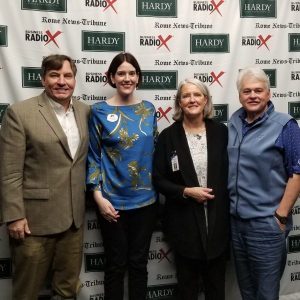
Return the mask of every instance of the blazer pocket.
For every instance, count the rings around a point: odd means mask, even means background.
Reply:
[[[24,199],[49,199],[49,189],[24,189],[23,191],[23,195]]]

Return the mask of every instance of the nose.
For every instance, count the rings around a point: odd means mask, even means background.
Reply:
[[[58,84],[64,85],[66,81],[65,82],[65,77],[62,75],[60,75],[58,79]]]
[[[250,97],[255,98],[256,96],[256,92],[253,90],[251,90]]]
[[[126,81],[130,80],[129,79],[129,75],[130,74],[126,73],[124,79]]]

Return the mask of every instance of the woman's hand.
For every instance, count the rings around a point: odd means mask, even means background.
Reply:
[[[186,187],[183,193],[184,197],[191,197],[197,201],[198,203],[202,203],[207,201],[208,200],[214,199],[213,190],[209,188],[201,187]]]
[[[117,222],[117,220],[120,216],[118,212],[119,211],[116,211],[111,203],[107,199],[103,197],[101,191],[94,191],[93,195],[94,199],[97,204],[100,211],[100,212],[105,219],[110,222]]]

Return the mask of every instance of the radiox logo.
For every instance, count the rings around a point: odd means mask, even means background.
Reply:
[[[101,83],[104,87],[107,83],[107,75],[105,71],[105,73],[93,72],[86,72],[86,82],[93,83]]]
[[[171,123],[168,117],[168,113],[172,110],[172,107],[168,107],[165,109],[164,109],[161,107],[159,107],[156,112],[157,121],[159,121],[164,118],[165,119],[169,122],[167,123]]]
[[[240,16],[243,18],[276,18],[276,4],[277,4],[276,0],[240,0]]]
[[[295,81],[295,80],[299,81],[300,79],[300,71],[291,71],[291,80]]]
[[[213,71],[209,73],[194,73],[194,78],[196,78],[205,83],[209,83],[209,85],[217,84],[222,87],[221,81],[220,79],[225,73],[224,71],[220,71],[216,73]]]
[[[209,14],[218,13],[221,17],[222,15],[220,7],[226,1],[222,0],[218,1],[212,0],[210,1],[194,1],[193,4],[193,11],[206,11],[211,13]]]
[[[57,48],[58,47],[59,49],[59,46],[57,41],[58,35],[59,37],[62,32],[63,31],[57,30],[56,32],[52,32],[49,30],[44,31],[46,32],[40,31],[30,30],[26,30],[25,33],[25,41],[34,42],[43,42],[45,46],[51,43],[55,44]]]
[[[299,1],[295,2],[297,1],[293,1],[291,4],[291,11],[296,12],[300,12],[300,2]]]
[[[137,16],[140,17],[146,17],[144,16],[151,17],[177,17],[177,0],[136,0]]]
[[[119,0],[85,0],[85,6],[88,7],[97,7],[103,9],[103,12],[110,9],[114,11],[117,15],[117,11],[114,5]]]
[[[31,10],[44,11],[48,11],[63,12],[61,13],[67,12],[67,0],[22,0],[21,9],[24,10]]]
[[[157,50],[163,48],[167,49],[170,53],[170,49],[167,43],[174,37],[171,35],[170,34],[164,37],[161,34],[156,37],[157,36],[141,36],[140,39],[140,46],[147,46],[156,47]]]
[[[159,264],[161,261],[166,260],[170,263],[172,263],[170,256],[172,252],[172,249],[170,249],[166,250],[162,248],[158,250],[150,250],[148,254],[148,259],[151,260],[157,260]]]
[[[243,36],[242,39],[242,46],[255,46],[258,48],[256,49],[264,48],[268,49],[270,51],[267,41],[268,42],[272,36],[270,34],[264,37],[261,34],[256,37],[254,36]]]

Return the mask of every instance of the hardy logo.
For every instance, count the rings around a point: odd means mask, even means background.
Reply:
[[[99,294],[91,295],[90,296],[89,300],[104,300],[104,293]]]
[[[291,273],[291,281],[296,281],[300,280],[300,272],[293,272],[295,273]]]
[[[300,52],[300,34],[298,33],[290,33],[289,36],[289,52]]]
[[[85,272],[95,272],[104,271],[105,263],[105,257],[104,253],[96,253],[92,254],[85,254],[84,259],[85,257]]]
[[[300,252],[300,235],[292,235],[294,236],[289,236],[288,239],[288,253],[293,253]]]
[[[293,11],[300,12],[300,2],[292,2],[291,5],[291,11]]]
[[[190,52],[193,53],[206,52],[204,53],[210,52],[222,53],[220,52],[228,53],[229,51],[229,34],[208,34],[210,35],[204,34],[191,34],[190,37]]]
[[[300,206],[298,205],[299,206],[294,206],[292,210],[292,215],[296,215],[300,214]],[[300,115],[300,109],[299,107],[299,112],[298,112]]]
[[[140,86],[139,85],[139,89],[150,90],[173,90],[177,89],[177,71],[142,71],[142,82]]]
[[[94,72],[87,72],[86,75],[86,82],[90,82],[103,83],[103,85],[106,85],[107,83],[107,75],[105,74]]]
[[[12,272],[12,263],[10,258],[4,258],[0,259],[0,279],[2,279],[11,278]]]
[[[158,260],[158,263],[165,259],[169,262],[171,263],[171,261],[169,257],[168,256],[172,251],[172,249],[170,249],[166,251],[165,250],[161,248],[159,251],[155,250],[150,250],[148,255],[148,259],[151,260]]]
[[[24,10],[29,10],[48,11],[63,12],[67,12],[67,0],[22,0],[21,9]]]
[[[100,225],[98,220],[96,219],[92,220],[88,220],[87,225],[87,230],[91,230],[100,229]]]
[[[218,121],[224,123],[228,122],[228,104],[216,104],[214,105],[213,106],[213,118]]]
[[[193,11],[209,11],[211,15],[213,12],[217,12],[219,15],[223,16],[222,15],[219,8],[225,1],[223,0],[218,1],[218,3],[217,3],[213,0],[209,1],[211,2],[205,1],[194,1],[193,4]]]
[[[277,86],[276,81],[277,83],[277,76],[276,69],[263,69],[265,73],[266,73],[269,78],[270,83],[270,87],[273,88]]]
[[[140,17],[148,16],[151,17],[177,17],[177,0],[136,0],[137,2],[137,16]]]
[[[26,30],[25,33],[25,39],[26,41],[41,42],[47,42],[43,45],[47,45],[51,42],[52,42],[59,48],[58,43],[57,45],[56,38],[63,32],[59,31],[58,31],[53,34],[48,30],[44,33],[41,31],[34,31]]]
[[[222,87],[223,87],[220,81],[219,82],[219,78],[225,74],[226,73],[222,71],[217,74],[214,74],[216,73],[212,71],[210,74],[206,73],[194,73],[194,78],[196,78],[205,83],[210,83],[210,85],[215,84],[213,83],[217,83]]]
[[[242,46],[258,46],[257,49],[262,48],[260,47],[265,46],[270,52],[269,46],[268,48],[267,42],[271,37],[271,35],[267,35],[265,38],[261,35],[260,34],[257,38],[253,36],[246,36],[242,37]]]
[[[298,119],[296,120],[300,120],[300,101],[296,102],[289,102],[288,104],[288,108],[289,114],[293,116],[293,118]],[[298,212],[300,210],[299,206],[298,208]]]
[[[300,71],[292,71],[291,74],[291,80],[300,80]]]
[[[171,284],[167,285],[164,285],[148,286],[147,297],[146,299],[149,300],[153,299],[158,300],[169,300],[174,299],[177,285],[175,284]]]
[[[240,0],[240,16],[243,18],[276,18],[276,0]]]
[[[120,52],[125,50],[125,33],[123,32],[110,32],[90,31],[82,31],[82,51],[92,51],[97,52],[116,51]]]
[[[4,103],[0,103],[0,125],[1,125],[3,117],[7,108],[9,105],[9,104]]]
[[[43,86],[41,80],[41,68],[33,67],[22,67],[22,87],[25,88],[42,88]]]
[[[173,36],[171,35],[169,35],[165,38],[162,37],[162,35],[158,35],[157,39],[155,36],[141,36],[140,39],[140,46],[157,46],[157,49],[160,49],[163,45],[169,52],[170,50],[168,46],[167,43]]]
[[[169,107],[165,110],[161,107],[160,106],[156,112],[157,121],[159,121],[163,118],[165,118],[168,122],[169,124],[170,122],[170,121],[167,115],[172,109],[172,107]]]
[[[6,47],[8,46],[7,37],[7,26],[4,25],[0,25],[0,47]]]

